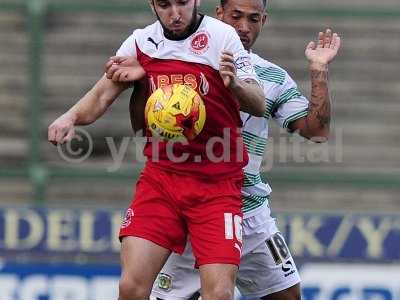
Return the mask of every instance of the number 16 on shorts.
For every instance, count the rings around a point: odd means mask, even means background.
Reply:
[[[242,217],[238,215],[234,215],[231,213],[224,213],[225,231],[225,239],[230,240],[236,239],[241,245],[242,243]],[[237,243],[234,244],[235,248],[237,248],[241,255],[241,247],[242,246]]]

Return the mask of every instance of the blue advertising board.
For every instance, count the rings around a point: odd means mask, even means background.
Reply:
[[[117,262],[120,246],[118,232],[124,213],[119,210],[107,210],[44,208],[20,208],[2,207],[0,211],[0,256],[15,258],[0,265],[0,300],[102,300],[117,299],[120,268],[116,265],[57,264],[47,263],[37,264],[29,258],[35,254],[42,254],[42,262],[54,254],[64,254],[68,257],[84,254],[94,257],[90,261],[98,262],[97,255],[104,257],[111,257],[110,264]],[[302,279],[302,300],[400,300],[400,220],[400,215],[391,214],[319,214],[293,213],[291,214],[276,214],[278,224],[292,253],[296,259]],[[23,264],[17,261],[22,257],[27,261]],[[243,299],[237,294],[236,300]],[[102,264],[108,262],[101,259]]]
[[[400,265],[378,264],[360,264],[348,263],[344,264],[330,263],[311,263],[303,266],[300,271],[302,280],[302,300],[309,300],[400,300]]]
[[[48,209],[26,208],[2,208],[0,211],[0,252],[20,252],[41,253],[45,252],[50,253],[74,253],[74,252],[94,254],[117,254],[120,248],[120,244],[118,238],[118,233],[123,213],[119,210],[115,211],[110,210],[70,209]]]
[[[45,253],[65,253],[108,254],[117,256],[120,248],[118,233],[123,216],[123,212],[119,210],[60,209],[14,208],[0,208],[0,253]],[[278,224],[293,255],[298,259],[313,260],[334,260],[381,261],[400,261],[400,215],[344,214],[313,214],[296,213],[292,214],[277,214]]]
[[[103,300],[118,299],[118,282],[121,269],[117,266],[62,264],[58,265],[48,264],[6,264],[0,266],[0,300]],[[300,269],[302,281],[302,299],[309,300],[400,300],[400,265],[366,264],[311,263],[303,265]],[[235,300],[244,300],[236,290]]]
[[[60,265],[34,264],[6,264],[0,267],[0,300],[109,300],[118,298],[118,281],[121,269],[117,266],[98,266],[82,265],[64,264]]]
[[[327,260],[332,261],[343,260],[350,261],[348,260],[375,262],[388,261],[400,261],[400,215],[370,214],[352,214],[348,213],[340,214],[285,214],[277,216],[278,223],[281,231],[284,236],[291,251],[294,256],[306,261],[315,260]]]

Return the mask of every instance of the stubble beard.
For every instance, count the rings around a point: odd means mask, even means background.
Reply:
[[[189,26],[181,33],[177,34],[172,31],[166,27],[166,26],[162,21],[159,16],[157,12],[156,13],[157,18],[163,28],[164,34],[167,38],[174,40],[175,39],[183,39],[187,37],[188,35],[192,33],[197,24],[197,18],[198,14],[197,5],[197,0],[195,0],[194,7],[191,20]]]

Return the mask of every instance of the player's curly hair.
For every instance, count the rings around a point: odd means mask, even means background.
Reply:
[[[226,5],[229,0],[220,0],[220,5],[223,7]],[[267,0],[263,0],[263,5],[265,9],[267,5]]]

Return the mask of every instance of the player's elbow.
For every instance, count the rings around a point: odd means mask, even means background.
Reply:
[[[256,117],[263,117],[265,113],[266,108],[265,103],[265,98],[264,93],[261,87],[255,82],[250,81],[245,83],[248,83],[247,89],[248,87],[247,93],[242,94],[241,97],[238,97],[239,101],[241,105],[241,110],[250,114]]]
[[[266,110],[265,101],[264,103],[264,99],[263,96],[259,102],[258,100],[258,104],[256,114],[255,116],[259,117],[263,117],[265,114]]]
[[[254,111],[253,115],[257,117],[263,117],[265,114],[266,109],[265,100],[264,94],[262,90],[258,86],[258,90],[254,98]]]
[[[265,106],[264,99],[263,97],[259,99],[258,98],[256,102],[255,100],[254,106],[252,110],[252,115],[256,117],[263,117],[265,113]]]
[[[263,117],[265,113],[265,106],[260,106],[256,104],[252,103],[245,103],[247,104],[242,104],[240,108],[241,111],[249,114],[256,117]]]
[[[316,143],[327,143],[329,140],[329,134],[324,134],[326,135],[322,135],[319,137],[318,138],[315,142]]]
[[[264,97],[262,95],[261,97],[257,95],[257,96],[253,98],[251,102],[247,103],[244,106],[246,107],[242,107],[241,110],[250,114],[256,117],[262,117],[265,115],[265,111],[266,109],[264,101]]]
[[[305,117],[304,117],[292,122],[288,126],[289,132],[297,132],[301,136],[315,143],[325,143],[329,140],[330,134],[330,127],[328,123],[324,126],[309,126],[313,124],[306,117]]]
[[[329,141],[330,133],[329,128],[325,129],[325,128],[316,132],[315,132],[307,137],[305,138],[307,138],[311,141],[318,144],[325,143]]]

